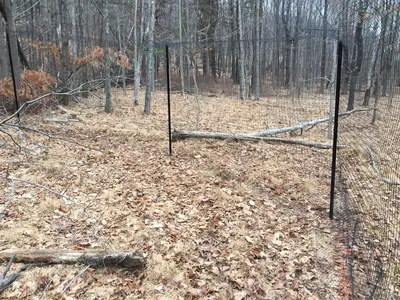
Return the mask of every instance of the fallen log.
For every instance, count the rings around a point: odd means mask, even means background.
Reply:
[[[178,131],[174,130],[172,134],[172,140],[175,141],[187,139],[209,139],[230,140],[257,141],[261,141],[273,143],[278,143],[293,144],[300,145],[313,148],[330,149],[334,146],[332,144],[317,142],[308,141],[302,140],[289,139],[269,137],[263,137],[255,136],[248,134],[234,134],[215,132],[194,132]],[[339,148],[343,148],[345,146],[340,145]]]
[[[262,137],[279,134],[291,132],[299,130],[305,130],[306,128],[315,126],[315,125],[328,122],[331,119],[328,117],[324,118],[310,121],[288,127],[273,129],[253,133],[249,134],[249,135]],[[375,108],[359,108],[361,109],[356,109],[349,111],[344,112],[339,114],[340,117],[345,117],[358,112],[366,112],[377,109]]]
[[[9,261],[11,257],[15,256],[13,261],[17,263],[38,264],[85,264],[95,268],[119,268],[129,270],[140,270],[145,268],[146,264],[146,259],[142,254],[135,252],[121,252],[117,253],[111,252],[92,252],[74,251],[50,250],[28,250],[26,251],[4,251],[0,252],[0,261],[3,262]]]

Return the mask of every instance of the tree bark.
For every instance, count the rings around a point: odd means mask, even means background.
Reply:
[[[109,47],[110,32],[109,25],[109,0],[105,0],[104,5],[104,15],[103,15],[105,27],[104,45],[104,49],[105,71],[105,93],[106,95],[105,110],[108,113],[112,112],[111,111],[111,89],[110,68]]]
[[[244,35],[243,30],[242,9],[242,5],[241,0],[237,0],[238,17],[239,27],[239,40],[240,38],[239,44],[240,52],[239,50],[240,70],[240,99],[244,100],[245,98],[246,93],[245,68],[245,62],[244,41],[243,43]]]
[[[282,22],[284,26],[285,42],[285,62],[284,60],[285,66],[285,87],[289,87],[290,83],[290,79],[291,77],[290,73],[291,67],[290,69],[291,47],[292,41],[290,37],[289,19],[290,17],[291,0],[285,0],[283,1],[282,2],[282,10],[281,14],[282,18]],[[286,1],[288,1],[287,5]]]
[[[326,61],[326,57],[327,37],[327,23],[328,8],[329,0],[324,0],[324,6],[323,23],[323,27],[322,48],[321,67],[320,78],[321,76],[320,87],[320,93],[323,94],[324,92],[325,87],[326,83],[324,77],[325,79]]]
[[[181,95],[184,96],[185,94],[185,90],[184,71],[184,59],[183,52],[182,33],[182,5],[181,0],[178,0],[178,11],[179,17],[178,15],[179,21],[179,43],[180,41],[179,48],[179,61],[180,67],[179,65],[180,70],[181,88]]]
[[[372,83],[373,77],[373,73],[375,73],[378,59],[379,47],[379,38],[376,43],[374,42],[372,46],[372,56],[371,61],[369,65],[367,76],[367,87],[364,96],[364,98],[362,106],[369,106],[370,99],[371,95]],[[378,28],[377,23],[374,27],[374,32],[376,32],[377,28]]]
[[[52,250],[27,250],[23,251],[6,251],[0,252],[0,261],[4,262],[9,261],[12,256],[15,255],[14,262],[18,263],[41,264],[85,264],[95,268],[102,268],[106,267],[127,269],[132,270],[138,270],[143,269],[146,265],[146,260],[142,254],[135,252],[82,252],[74,251]]]
[[[77,64],[76,66],[77,58],[77,36],[76,15],[76,5],[75,0],[70,0],[69,6],[70,6],[71,27],[71,31],[72,31],[71,35],[72,53],[72,72],[71,77],[72,75],[72,80],[71,84],[73,89],[75,86],[75,82],[77,82],[77,80],[75,77],[75,75],[77,71]]]
[[[149,38],[148,45],[148,60],[146,86],[145,102],[144,113],[149,115],[151,112],[152,88],[152,85],[154,65],[154,59],[153,55],[154,47],[154,35],[155,9],[155,5],[154,0],[149,0],[149,25],[148,40]]]
[[[2,33],[0,33],[0,80],[4,78],[9,76],[8,62],[7,58],[8,56],[8,52],[6,42],[6,40]],[[3,25],[0,25],[0,29],[1,31],[1,26]]]
[[[6,23],[6,32],[9,37],[9,40],[11,52],[11,56],[16,86],[18,90],[21,88],[21,71],[18,56],[19,50],[18,45],[18,41],[15,24],[13,12],[13,5],[11,0],[4,0],[2,3],[0,0],[0,10]]]
[[[69,48],[67,34],[67,13],[66,15],[67,9],[66,0],[59,0],[60,27],[61,43],[62,43],[61,48],[62,48],[61,59],[61,70],[62,92],[64,93],[68,91],[68,79],[69,75],[68,66],[68,56]],[[70,95],[63,95],[61,100],[61,104],[66,106],[69,105]]]
[[[364,20],[364,16],[367,5],[367,2],[363,2],[366,0],[359,0],[359,4],[358,19],[356,24],[355,35],[355,43],[353,47],[352,60],[351,71],[352,69],[351,75],[349,91],[349,96],[347,108],[347,111],[350,111],[354,109],[355,102],[355,98],[356,86],[361,69],[363,61],[363,37],[362,33]]]

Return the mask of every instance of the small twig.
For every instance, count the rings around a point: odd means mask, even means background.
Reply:
[[[17,146],[20,152],[22,150],[22,148],[15,140],[10,133],[6,132],[0,128],[0,132],[1,132],[7,135],[16,146]]]
[[[6,123],[2,125],[8,126],[13,128],[17,128],[23,130],[31,131],[53,139],[61,140],[66,142],[80,146],[87,149],[104,153],[104,151],[99,149],[87,146],[79,142],[63,137],[56,136],[45,132],[35,128],[14,124],[13,124]]]
[[[81,276],[87,271],[90,266],[91,265],[89,265],[85,267],[84,270],[74,277],[72,279],[66,287],[62,290],[61,295],[63,295],[68,288]]]
[[[379,179],[380,179],[384,182],[390,185],[400,185],[400,182],[392,180],[383,176],[379,170],[379,168],[377,167],[373,151],[371,147],[367,144],[364,145],[366,146],[364,146],[367,152],[368,152],[371,159],[371,162],[372,166],[376,173]]]
[[[53,281],[53,280],[51,277],[48,283],[47,283],[43,291],[42,298],[40,299],[44,299],[42,300],[46,299],[46,294],[48,289],[50,285]]]
[[[2,273],[2,277],[1,280],[4,280],[5,279],[7,274],[10,269],[12,264],[14,261],[16,255],[14,255],[16,254],[12,255],[9,261],[4,269]]]

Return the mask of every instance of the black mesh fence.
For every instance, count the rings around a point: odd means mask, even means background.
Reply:
[[[345,252],[348,262],[348,274],[352,299],[396,299],[400,298],[399,247],[399,236],[400,180],[399,176],[400,148],[399,144],[400,122],[400,93],[399,84],[400,50],[398,42],[378,50],[374,48],[364,59],[364,64],[359,74],[344,73],[342,77],[342,94],[340,104],[340,112],[351,111],[350,115],[342,116],[339,121],[339,144],[344,147],[338,150],[337,184],[335,217],[342,225],[345,230],[347,247]],[[351,102],[352,88],[354,92],[354,106]]]
[[[334,100],[335,88],[333,83],[335,74],[336,40],[327,37],[326,66],[326,72],[321,78],[321,69],[322,53],[319,49],[322,42],[322,36],[308,36],[291,41],[279,40],[212,41],[192,43],[190,42],[169,44],[171,81],[172,126],[174,130],[181,131],[222,132],[231,134],[260,132],[297,125],[314,119],[327,118],[333,113],[333,107],[329,105]],[[326,122],[325,126],[321,126],[312,131],[299,131],[299,133],[314,141],[326,141],[332,122]]]
[[[310,156],[321,156],[324,171],[318,176],[322,177],[330,175],[331,157],[330,149],[332,144],[336,88],[337,54],[338,43],[335,35],[326,38],[326,54],[323,60],[321,47],[323,40],[322,35],[313,35],[290,41],[280,40],[212,41],[200,43],[176,43],[168,45],[170,62],[171,88],[172,137],[175,141],[189,137],[198,138],[202,137],[227,138],[233,140],[254,136],[269,139],[276,139],[277,143],[300,143],[312,149]],[[342,254],[344,244],[342,240],[333,238],[329,231],[315,226],[310,234],[313,240],[311,244],[317,286],[311,290],[324,299],[336,299],[341,293],[341,284],[346,283],[346,266]],[[308,159],[301,158],[304,148],[300,147],[298,160],[300,169],[313,173],[319,167],[312,165]],[[319,195],[325,220],[328,224],[329,191],[328,187]],[[184,146],[173,144],[174,154]],[[325,61],[325,72],[321,73],[322,61]],[[309,209],[314,210],[319,204],[312,203]],[[256,58],[257,48],[261,54]],[[304,179],[311,176],[306,172]],[[268,164],[260,162],[267,169]],[[234,143],[226,147],[235,147]],[[192,145],[197,143],[189,141]],[[255,77],[258,72],[260,77]],[[193,146],[186,144],[188,148]]]
[[[334,211],[334,219],[343,231],[343,239],[331,240],[333,247],[322,247],[316,258],[316,268],[321,286],[318,293],[324,299],[350,298],[355,299],[396,299],[400,298],[399,245],[400,176],[398,172],[400,149],[399,143],[400,121],[400,45],[396,43],[382,47],[369,47],[361,69],[356,73],[350,61],[344,61],[340,89],[338,133],[338,149]],[[221,133],[233,138],[249,134],[295,140],[300,139],[311,143],[328,144],[332,142],[334,108],[336,92],[337,58],[337,39],[329,36],[326,41],[326,55],[324,60],[320,48],[323,36],[308,36],[294,40],[211,41],[200,43],[175,43],[169,45],[170,57],[172,127],[174,138],[207,134],[217,136]],[[328,261],[333,258],[344,263],[334,268]],[[316,234],[316,244],[326,241]],[[347,43],[345,51],[351,52],[353,45]],[[325,73],[321,73],[321,63],[325,61]],[[298,125],[298,131],[289,130]],[[275,129],[278,135],[271,135]]]

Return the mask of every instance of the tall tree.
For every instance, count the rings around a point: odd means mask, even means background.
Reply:
[[[363,34],[362,34],[365,15],[366,15],[366,10],[368,6],[368,0],[359,0],[358,7],[358,13],[354,37],[355,41],[352,52],[351,76],[350,80],[349,95],[347,110],[349,111],[354,109],[355,100],[356,84],[359,79],[358,77],[360,73],[363,61],[364,50],[363,47]]]
[[[182,28],[182,5],[181,0],[178,0],[178,8],[179,32],[179,42],[180,40],[179,49],[179,65],[181,84],[181,95],[184,96],[185,92],[184,72],[184,62],[183,51]]]
[[[327,27],[328,23],[327,19],[328,15],[328,10],[329,0],[324,0],[323,24],[323,29],[322,46],[321,67],[320,74],[321,78],[320,83],[320,93],[323,94],[324,92],[325,87],[326,83],[325,78],[326,65],[327,39]]]
[[[62,92],[68,92],[68,84],[69,74],[68,67],[69,45],[67,33],[67,13],[66,15],[67,9],[66,0],[59,0],[59,17],[60,15],[59,23],[61,42],[61,72]],[[70,96],[66,95],[63,95],[61,101],[62,105],[69,105]]]
[[[11,0],[0,0],[0,11],[5,21],[6,25],[6,33],[8,37],[8,41],[11,53],[11,57],[15,79],[15,83],[18,90],[21,86],[21,73],[18,55],[19,52],[18,41],[15,24],[13,10],[13,5]]]
[[[243,22],[242,9],[242,4],[241,0],[237,0],[238,24],[239,22],[239,53],[240,75],[240,99],[244,100],[245,99],[246,91],[245,70],[245,59],[244,38]]]
[[[77,54],[77,33],[76,18],[77,20],[76,11],[76,5],[75,0],[69,0],[69,7],[71,22],[71,34],[72,54],[72,75],[71,73],[72,79],[72,87],[74,87],[74,82],[76,81],[75,76],[75,75],[77,71],[77,64],[76,66],[78,52]]]
[[[104,25],[105,30],[104,41],[104,46],[105,72],[105,93],[106,94],[105,111],[108,113],[112,112],[111,111],[111,89],[110,68],[109,46],[110,33],[109,16],[109,0],[105,0],[104,5],[104,12],[103,16],[104,20],[105,27]]]
[[[138,1],[140,0],[135,0],[134,5],[134,104],[137,105],[139,104],[139,92],[141,80],[141,76],[140,71],[143,55],[143,46],[142,48],[143,41],[144,29],[143,31],[144,23],[144,14],[143,10],[144,6],[144,0],[141,0],[141,11],[140,26],[138,23]],[[138,35],[138,26],[140,27],[139,36]]]
[[[2,30],[2,26],[0,23],[0,80],[9,75],[8,66],[8,61],[7,56],[8,58],[8,52],[6,43],[6,39],[3,33],[4,33]]]
[[[148,42],[148,58],[146,86],[145,103],[144,112],[149,115],[151,112],[152,88],[152,84],[154,68],[154,39],[155,17],[155,0],[149,0],[149,19]]]
[[[254,21],[254,32],[253,55],[253,68],[251,85],[252,91],[254,95],[255,100],[259,100],[260,94],[260,4],[261,6],[260,0],[255,0],[255,7],[254,12],[255,10]]]

